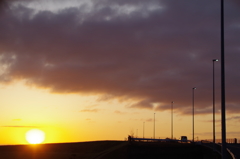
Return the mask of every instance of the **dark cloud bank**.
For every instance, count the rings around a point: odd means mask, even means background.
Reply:
[[[195,99],[196,113],[202,114],[211,113],[212,101],[212,59],[220,58],[220,2],[212,0],[182,0],[169,0],[149,1],[141,0],[131,1],[103,0],[101,1],[92,1],[92,10],[86,11],[86,5],[66,8],[55,12],[43,10],[37,12],[33,9],[20,4],[14,5],[14,0],[2,12],[0,18],[0,38],[1,82],[8,83],[15,80],[26,80],[28,84],[49,89],[53,92],[62,93],[77,93],[107,95],[112,98],[118,98],[123,100],[132,99],[137,101],[128,107],[154,109],[162,111],[170,109],[171,101],[175,101],[174,105],[177,112],[185,114],[191,113],[192,95],[192,87],[198,87],[195,91]],[[240,76],[239,72],[240,66],[239,62],[240,56],[240,6],[238,1],[226,1],[225,31],[226,39],[226,68],[227,112],[239,113],[240,96]],[[215,64],[216,80],[216,101],[218,108],[220,104],[220,61]]]

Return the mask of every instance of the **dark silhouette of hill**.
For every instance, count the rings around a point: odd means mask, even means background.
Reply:
[[[134,143],[130,144],[129,142],[125,141],[96,141],[92,142],[66,143],[51,144],[29,145],[0,146],[0,158],[3,159],[114,159],[154,159],[158,158],[165,159],[200,159],[220,159],[220,156],[216,156],[211,150],[203,146],[191,144],[171,143]]]

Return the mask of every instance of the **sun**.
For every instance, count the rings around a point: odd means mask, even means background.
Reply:
[[[42,143],[45,139],[45,134],[42,130],[36,129],[32,129],[28,131],[27,130],[26,136],[26,140],[31,144],[38,144]]]

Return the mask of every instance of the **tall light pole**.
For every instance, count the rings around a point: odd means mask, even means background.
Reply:
[[[143,122],[143,139],[144,137],[144,132],[145,122]]]
[[[213,147],[215,150],[215,73],[214,62],[218,61],[218,59],[214,59],[212,60],[213,62]]]
[[[153,137],[155,140],[155,112],[154,114],[154,122],[153,133]]]
[[[224,45],[224,0],[221,0],[221,117],[222,135],[222,159],[226,159],[226,152],[227,154],[226,145],[226,124],[225,107],[225,61],[224,54],[225,50]]]
[[[173,104],[174,102],[172,100],[171,105],[171,139],[173,139]]]
[[[193,87],[192,90],[192,140],[194,143],[194,91],[196,88],[197,87]]]

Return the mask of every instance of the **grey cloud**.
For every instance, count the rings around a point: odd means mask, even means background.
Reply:
[[[98,94],[107,97],[123,99],[133,99],[137,102],[129,107],[138,108],[155,109],[159,111],[169,110],[168,104],[172,101],[176,102],[175,106],[178,113],[189,114],[191,107],[192,87],[197,87],[196,94],[196,109],[199,114],[211,113],[210,109],[212,102],[212,59],[220,58],[219,9],[218,2],[205,0],[199,1],[180,1],[175,0],[147,1],[112,1],[102,0],[94,3],[95,10],[88,13],[82,11],[84,6],[67,8],[55,13],[47,10],[36,13],[31,9],[23,5],[19,5],[12,8],[1,17],[0,28],[0,42],[1,64],[5,66],[5,71],[0,78],[2,82],[10,82],[15,80],[24,79],[30,84],[49,89],[53,92],[64,93],[81,93]],[[233,103],[227,107],[229,113],[239,112],[239,96],[240,76],[238,71],[240,67],[238,63],[239,55],[240,27],[235,27],[239,22],[239,8],[232,3],[227,3],[226,32],[226,70],[227,102]],[[220,61],[216,66],[216,103],[219,107],[220,91]],[[118,10],[127,6],[134,6],[138,8],[127,14]],[[152,4],[161,6],[151,10]],[[148,5],[148,9],[143,7]],[[113,8],[117,5],[118,9]]]
[[[144,100],[140,101],[129,106],[132,108],[144,108],[147,109],[145,108],[152,109],[153,109],[154,105],[153,107],[153,103],[150,102],[152,101],[147,100]]]

